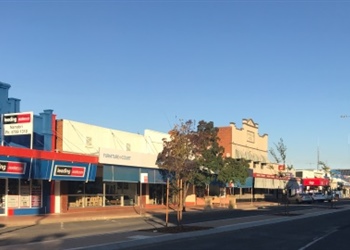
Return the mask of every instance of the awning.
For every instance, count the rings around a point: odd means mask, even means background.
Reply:
[[[242,184],[239,182],[234,183],[234,187],[237,188],[252,188],[253,184],[253,177],[250,177],[246,178],[246,179],[244,184]]]
[[[148,176],[148,182],[146,183],[155,184],[164,184],[167,182],[164,179],[160,169],[142,168],[138,167],[107,165],[103,165],[103,181],[116,182],[131,182],[135,183],[140,182],[140,174],[145,172]]]
[[[103,165],[103,181],[118,182],[132,182],[136,183],[140,181],[140,169],[137,167],[120,166],[108,165]]]
[[[98,159],[94,156],[54,152],[48,151],[14,147],[0,146],[0,177],[9,178],[43,179],[48,180],[61,180],[84,181],[95,181]]]
[[[323,178],[303,178],[302,181],[303,186],[329,186],[329,179]]]
[[[284,189],[286,181],[281,179],[273,178],[255,178],[254,181],[254,188],[271,189]]]
[[[95,181],[96,173],[97,169],[97,165],[93,164],[85,163],[78,163],[62,161],[44,160],[37,160],[33,160],[32,175],[32,179],[56,180],[65,181]]]
[[[162,175],[162,174],[161,170],[157,169],[153,169],[141,168],[141,173],[147,173],[148,175],[148,183],[155,184],[166,184],[166,177]]]
[[[16,178],[16,179],[20,178],[24,178],[28,179],[29,175],[30,164],[30,160],[28,159],[25,160],[12,157],[11,158],[5,157],[0,157],[0,177],[3,178]]]

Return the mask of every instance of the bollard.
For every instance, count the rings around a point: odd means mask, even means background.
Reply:
[[[211,210],[213,208],[212,201],[211,197],[206,197],[205,199],[205,203],[204,210]]]
[[[228,208],[231,209],[237,209],[236,198],[235,197],[231,197],[229,200],[229,204]]]

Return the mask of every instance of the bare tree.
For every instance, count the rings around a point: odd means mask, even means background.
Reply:
[[[270,148],[269,151],[269,152],[276,162],[277,163],[281,163],[285,166],[287,167],[288,170],[292,170],[294,168],[293,165],[288,165],[286,166],[286,159],[287,155],[286,154],[287,148],[282,138],[280,138],[280,141],[276,144],[275,142],[274,144],[277,151],[277,153],[276,153],[274,148]]]

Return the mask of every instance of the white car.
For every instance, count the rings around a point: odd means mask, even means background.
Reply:
[[[316,192],[318,193],[314,193],[312,194],[312,198],[314,202],[324,202],[326,200],[326,196],[322,193],[320,192]]]
[[[309,204],[313,202],[313,198],[312,198],[311,194],[307,193],[300,193],[299,195],[298,193],[297,203],[309,203]]]

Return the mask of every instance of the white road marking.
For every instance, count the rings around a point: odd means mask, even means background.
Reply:
[[[330,231],[321,237],[318,238],[309,243],[303,247],[298,249],[300,250],[304,250],[308,248],[310,246],[314,244],[320,240],[321,240],[325,238],[331,234],[332,234],[338,231],[337,229],[334,229]]]
[[[145,239],[153,237],[153,236],[139,235],[133,235],[135,236],[131,236],[127,238],[136,239]]]

